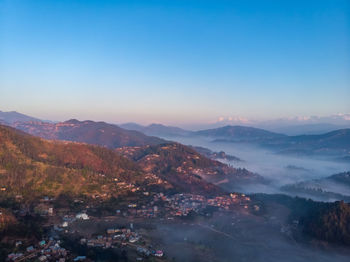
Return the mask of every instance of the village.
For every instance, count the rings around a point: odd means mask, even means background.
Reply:
[[[128,227],[113,227],[105,228],[104,233],[94,234],[87,234],[78,230],[73,226],[86,221],[94,222],[103,220],[103,217],[98,218],[90,214],[94,206],[85,202],[80,199],[75,199],[74,202],[84,206],[85,208],[75,213],[69,210],[64,213],[60,210],[55,210],[53,206],[55,199],[47,197],[45,197],[35,206],[34,211],[47,218],[51,227],[50,232],[43,240],[36,244],[34,243],[25,247],[19,248],[22,244],[20,241],[16,242],[16,250],[23,250],[20,252],[14,252],[8,255],[8,261],[29,261],[33,260],[46,261],[81,261],[88,260],[84,254],[78,254],[70,251],[61,246],[62,236],[66,238],[72,236],[81,235],[79,244],[91,249],[95,248],[110,249],[127,249],[134,253],[137,261],[141,261],[150,257],[154,257],[158,259],[165,259],[166,256],[160,247],[154,248],[152,243],[144,240],[148,237],[142,235],[135,229],[132,221],[135,219],[159,219],[162,221],[170,221],[181,219],[193,215],[210,216],[210,212],[227,212],[240,210],[242,212],[249,212],[249,210],[258,210],[260,206],[251,204],[250,197],[243,194],[235,193],[209,198],[198,194],[177,194],[167,195],[160,193],[144,191],[142,195],[147,199],[140,203],[136,202],[130,202],[116,209],[114,213],[107,217],[112,220],[118,221],[118,218],[130,222]],[[28,212],[28,210],[22,210],[18,213]]]

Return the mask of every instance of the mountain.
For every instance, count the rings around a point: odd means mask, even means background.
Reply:
[[[109,194],[115,194],[121,192],[116,187],[116,180],[131,183],[143,183],[142,171],[136,164],[129,160],[108,149],[91,145],[70,142],[50,141],[35,137],[9,127],[0,125],[0,174],[1,194],[16,195],[21,195],[29,200],[35,197],[46,195],[56,196],[60,194],[80,195]]]
[[[349,125],[339,125],[327,123],[316,123],[318,124],[314,124],[294,125],[286,126],[270,129],[274,132],[276,132],[292,136],[301,135],[318,135],[322,134],[341,129],[348,128],[350,127],[350,123]],[[266,129],[269,130],[268,126]]]
[[[126,146],[137,146],[150,145],[163,143],[166,141],[159,138],[145,135],[143,133],[136,131],[126,130],[115,125],[103,122],[85,121],[80,121],[73,119],[71,120],[59,123],[31,122],[17,122],[12,125],[14,127],[30,134],[47,139],[56,140],[64,140],[68,141],[81,142],[103,146],[114,149],[114,148]]]
[[[192,148],[175,142],[152,146],[136,147],[127,147],[116,149],[120,154],[127,157],[132,160],[137,162],[146,173],[153,173],[184,191],[199,192],[204,190],[210,192],[215,192],[219,189],[208,182],[215,184],[223,188],[230,190],[239,184],[260,182],[264,182],[260,176],[245,169],[236,169],[217,161],[208,158],[200,154]]]
[[[319,135],[311,135],[289,136],[283,137],[276,139],[268,141],[264,141],[263,145],[272,149],[278,150],[280,153],[297,154],[307,155],[312,154],[335,155],[345,157],[350,155],[350,129],[342,129]]]
[[[220,117],[217,121],[204,129],[215,128],[226,125],[237,125],[252,126],[258,128],[265,129],[274,132],[286,134],[290,135],[309,134],[324,133],[332,131],[338,129],[346,128],[350,128],[350,113],[345,113],[341,114],[337,114],[325,116],[300,116],[283,118],[263,120],[254,119],[250,119],[240,116]]]
[[[35,121],[42,121],[42,120],[29,116],[19,113],[15,111],[6,112],[0,111],[0,123],[12,124],[16,122],[20,122]]]
[[[191,134],[193,132],[176,127],[171,126],[167,126],[160,124],[152,124],[147,126],[143,126],[135,123],[128,123],[124,124],[121,124],[120,127],[130,130],[135,130],[151,136],[168,137],[187,136]]]
[[[272,132],[261,129],[251,127],[239,126],[223,126],[225,127],[198,131],[193,133],[194,136],[208,137],[214,139],[214,142],[243,142],[252,143],[261,146],[279,153],[297,155],[315,155],[332,156],[340,160],[345,161],[350,155],[350,129],[341,129],[326,133],[317,135],[306,135],[290,136]]]
[[[198,131],[193,133],[196,136],[201,136],[214,138],[219,139],[227,140],[233,142],[233,141],[238,142],[248,142],[259,141],[284,137],[284,135],[256,128],[244,126],[232,126],[228,125],[223,127]]]

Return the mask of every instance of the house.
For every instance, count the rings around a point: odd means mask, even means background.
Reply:
[[[34,247],[32,246],[30,246],[26,248],[27,253],[28,252],[32,252],[35,251]]]
[[[85,213],[78,213],[76,216],[77,219],[88,220],[89,218],[89,216]]]
[[[163,251],[159,250],[157,250],[154,255],[154,256],[161,257],[163,256]]]
[[[23,255],[22,253],[12,253],[8,255],[8,260],[10,260],[14,261],[24,256]]]
[[[116,232],[115,229],[107,229],[107,234],[114,234]]]

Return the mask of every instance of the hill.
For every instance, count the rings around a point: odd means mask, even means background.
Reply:
[[[312,236],[325,241],[332,242],[345,245],[350,246],[350,205],[343,202],[344,201],[339,201],[334,203],[325,203],[316,208],[303,217],[301,221],[304,227],[304,232]]]
[[[121,154],[138,163],[144,171],[153,173],[166,180],[170,183],[186,191],[204,191],[217,191],[217,189],[207,182],[215,184],[225,189],[232,190],[232,186],[242,183],[261,182],[264,180],[258,175],[250,172],[244,169],[236,169],[217,161],[208,158],[200,154],[192,148],[178,143],[167,143],[161,145],[138,147],[131,147],[121,148],[116,150]]]
[[[138,147],[126,147],[120,148],[115,151],[106,148],[83,143],[47,140],[30,135],[10,127],[0,125],[0,182],[2,186],[1,194],[13,196],[22,195],[29,199],[45,195],[56,196],[61,194],[109,197],[129,192],[134,188],[142,188],[146,191],[156,187],[160,190],[172,190],[176,192],[193,192],[209,194],[224,194],[223,190],[212,183],[224,180],[237,182],[250,181],[258,176],[246,170],[235,169],[221,163],[202,156],[192,149],[177,143]]]
[[[284,195],[270,194],[256,194],[250,196],[254,200],[264,204],[262,205],[268,209],[269,206],[276,208],[275,204],[277,203],[287,208],[289,213],[288,218],[289,223],[294,224],[294,228],[297,224],[297,231],[300,229],[304,236],[309,236],[305,240],[303,236],[303,241],[307,240],[310,241],[319,240],[342,245],[350,246],[350,204],[343,202],[345,201],[327,202],[319,202],[308,199],[296,197],[294,198]],[[300,237],[299,233],[293,234],[297,240]],[[323,242],[323,247],[326,247]]]
[[[36,136],[39,136],[46,139],[57,140],[64,140],[68,141],[81,142],[103,146],[113,149],[118,147],[127,146],[137,146],[150,145],[163,143],[166,141],[156,137],[151,137],[137,131],[126,130],[115,125],[103,122],[85,121],[80,121],[72,119],[68,121],[57,123],[31,122],[18,122],[13,124],[12,126],[23,131]]]
[[[0,126],[0,172],[1,194],[16,195],[21,195],[27,198],[45,195],[49,195],[56,196],[63,193],[76,195],[77,194],[91,195],[104,193],[105,194],[112,194],[118,192],[115,181],[123,181],[129,183],[143,183],[142,172],[135,163],[108,149],[104,148],[80,143],[49,141],[23,133],[10,127]]]

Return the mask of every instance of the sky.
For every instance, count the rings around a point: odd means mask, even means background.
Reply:
[[[99,0],[94,1],[0,0],[0,111],[14,110],[41,118],[55,120],[66,120],[71,118],[124,122],[179,124],[205,123],[229,117],[241,118],[268,119],[301,116],[322,116],[350,112],[350,0],[238,1],[203,0],[165,1],[113,1]]]

